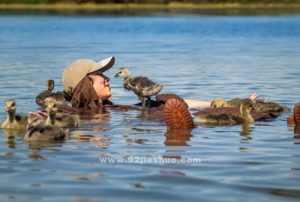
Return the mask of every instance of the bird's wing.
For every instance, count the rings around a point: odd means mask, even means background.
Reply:
[[[158,84],[157,84],[143,88],[143,91],[142,92],[144,96],[149,96],[156,95],[162,90],[163,86]]]
[[[146,97],[158,94],[161,90],[163,87],[163,86],[152,81],[146,77],[140,76],[135,76],[130,82],[130,83],[135,90],[136,88],[136,92],[138,92],[142,97]]]
[[[15,119],[19,124],[23,125],[27,125],[27,123],[28,117],[24,115],[17,114],[16,116],[15,114]]]
[[[133,78],[132,77],[131,83],[130,81],[131,85],[136,86],[138,85],[139,86],[142,88],[150,86],[157,84],[146,77],[141,76],[137,76]]]
[[[131,89],[131,87],[129,83],[123,83],[123,86],[125,89],[130,91]]]

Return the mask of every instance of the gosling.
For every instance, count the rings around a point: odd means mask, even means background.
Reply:
[[[5,108],[8,114],[6,120],[1,124],[1,128],[7,129],[11,129],[22,130],[26,129],[27,123],[27,116],[18,114],[16,114],[16,101],[13,99],[8,99],[5,104]]]
[[[61,105],[67,105],[68,102],[67,102],[65,98],[64,93],[60,92],[52,92],[54,88],[55,84],[54,80],[50,79],[47,83],[47,89],[39,94],[37,95],[36,100],[36,104],[43,108],[47,107],[46,106],[45,101],[46,98],[51,97],[56,100],[57,103]]]
[[[57,113],[57,105],[56,100],[50,97],[46,99],[46,103],[45,103],[47,107],[46,112],[47,110],[47,118],[45,122],[45,125],[56,126],[64,128],[69,127],[75,127],[79,125],[79,120],[78,116],[74,116],[66,114],[63,114],[58,116]]]
[[[148,78],[146,77],[140,76],[136,76],[132,78],[131,75],[130,71],[126,68],[125,67],[121,67],[116,74],[115,77],[124,77],[123,84],[123,85],[126,90],[132,91],[138,96],[139,100],[141,100],[143,107],[145,107],[147,101],[147,104],[150,104],[151,96],[157,95],[161,90],[162,90],[163,86],[154,82]]]
[[[221,108],[212,108],[200,111],[195,113],[195,122],[207,124],[231,125],[237,124],[250,123],[254,122],[254,120],[251,114],[251,112],[254,108],[253,107],[253,103],[251,99],[245,99],[242,103],[240,107],[240,109],[236,108],[227,107]]]
[[[64,140],[68,138],[69,134],[62,129],[56,126],[46,126],[44,125],[44,121],[39,117],[35,115],[29,115],[28,122],[27,132],[25,134],[23,138],[24,141],[29,142],[42,142],[55,141]]]

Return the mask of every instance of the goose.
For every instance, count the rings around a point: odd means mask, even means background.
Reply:
[[[289,111],[290,110],[286,107],[274,102],[266,101],[259,99],[261,100],[257,100],[253,101],[253,107],[255,108],[255,112],[258,113],[269,113],[272,117],[276,117],[280,115],[280,113]],[[211,107],[215,108],[228,107],[240,107],[241,104],[245,99],[236,98],[231,100],[227,101],[222,98],[215,98],[211,103]]]
[[[150,97],[156,95],[162,90],[163,86],[154,82],[148,78],[143,76],[136,76],[132,78],[131,75],[130,71],[126,68],[125,67],[121,67],[116,74],[115,77],[124,77],[123,84],[123,85],[126,90],[133,91],[138,97],[141,101],[144,107],[146,106],[146,102],[145,99],[150,102]]]
[[[212,108],[200,111],[195,113],[195,122],[209,124],[229,125],[246,123],[250,123],[254,122],[254,118],[252,117],[251,112],[253,109],[253,103],[251,99],[245,99],[241,104],[240,109],[236,108],[229,107],[217,108]]]
[[[56,99],[50,97],[45,100],[45,104],[47,107],[46,112],[47,110],[47,118],[45,122],[45,125],[48,125],[55,126],[53,125],[64,128],[67,127],[74,127],[79,125],[79,120],[78,116],[68,115],[70,114],[65,114],[57,115],[57,104]]]
[[[211,103],[210,107],[214,108],[229,107],[239,107],[242,101],[242,99],[238,98],[237,98],[227,101],[225,99],[221,98],[218,98],[214,99]]]
[[[63,140],[68,138],[68,133],[66,132],[62,129],[56,126],[45,126],[43,121],[39,118],[33,115],[28,117],[28,124],[27,131],[22,139],[27,142],[35,142],[54,141]]]
[[[290,109],[286,107],[279,104],[275,102],[261,100],[257,100],[254,105],[256,113],[268,113],[273,117],[277,117],[283,112],[288,112],[289,110]]]
[[[21,130],[26,129],[27,123],[27,116],[16,114],[16,102],[14,99],[10,99],[6,101],[5,106],[6,110],[8,114],[6,120],[1,124],[1,128],[8,129],[12,129]]]
[[[37,105],[38,105],[43,108],[47,107],[46,106],[45,103],[45,99],[49,97],[51,97],[55,99],[58,104],[63,105],[67,105],[68,102],[66,100],[63,92],[52,92],[54,88],[55,84],[54,80],[50,79],[47,83],[47,90],[44,91],[37,95],[36,100]]]
[[[29,112],[28,117],[28,123],[26,129],[27,130],[28,130],[34,126],[40,125],[41,126],[45,126],[45,123],[47,116],[46,117],[43,115],[38,114],[40,113],[33,112]]]

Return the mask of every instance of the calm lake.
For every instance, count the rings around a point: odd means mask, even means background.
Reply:
[[[134,75],[146,75],[155,81],[164,85],[163,93],[176,93],[184,98],[210,100],[221,96],[227,99],[238,97],[247,97],[257,91],[263,99],[274,101],[293,109],[294,104],[300,101],[300,15],[279,15],[237,16],[178,14],[148,16],[108,15],[24,15],[2,14],[0,18],[0,100],[1,104],[0,119],[4,120],[6,116],[4,105],[5,99],[14,98],[17,102],[17,112],[25,114],[36,109],[35,96],[46,88],[47,79],[54,79],[57,84],[55,90],[62,90],[61,76],[66,65],[79,58],[88,58],[99,60],[112,55],[116,56],[116,64],[106,74],[111,77],[113,102],[117,104],[137,104],[137,98],[134,94],[123,89],[122,79],[113,77],[120,66],[127,66]],[[102,118],[91,121],[83,121],[80,127],[71,130],[71,138],[65,142],[38,146],[25,144],[20,133],[0,129],[0,201],[139,201],[143,200],[188,201],[299,201],[300,193],[300,139],[293,139],[293,128],[289,128],[286,123],[287,116],[292,112],[284,113],[276,119],[256,122],[246,131],[240,126],[228,126],[204,127],[200,125],[192,131],[190,135],[175,137],[166,134],[166,125],[162,122],[153,122],[141,119],[141,111],[108,111]],[[99,141],[91,142],[75,139],[79,134],[99,136]]]

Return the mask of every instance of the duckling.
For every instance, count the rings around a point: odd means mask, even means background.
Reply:
[[[68,138],[68,133],[66,132],[62,129],[56,126],[45,126],[43,121],[39,118],[36,116],[29,116],[28,122],[29,128],[28,126],[27,131],[25,134],[23,138],[23,140],[27,142],[54,141],[63,140]]]
[[[256,100],[254,105],[256,113],[268,113],[273,117],[277,117],[283,112],[288,112],[289,110],[288,108],[277,103],[268,101],[260,100]]]
[[[227,107],[227,102],[222,98],[217,98],[213,100],[212,99],[210,106],[212,108],[216,108]]]
[[[47,118],[45,122],[45,125],[49,125],[61,127],[74,127],[79,125],[79,120],[78,116],[74,116],[66,114],[64,114],[57,116],[57,108],[56,99],[50,97],[46,99],[47,113]]]
[[[128,69],[122,66],[116,74],[115,77],[124,77],[123,84],[123,85],[126,90],[133,91],[138,97],[141,101],[144,107],[145,107],[146,104],[145,99],[146,97],[149,102],[151,100],[150,97],[156,95],[162,90],[163,86],[152,81],[149,78],[141,76],[137,76],[132,78],[130,73]]]
[[[245,99],[242,103],[240,107],[240,109],[236,108],[225,107],[223,108],[213,108],[200,111],[195,113],[195,122],[210,124],[229,125],[235,124],[250,123],[254,122],[254,120],[251,114],[251,112],[253,109],[253,103],[251,99]]]
[[[210,106],[213,108],[229,107],[240,107],[242,100],[243,99],[237,98],[233,99],[228,101],[226,101],[222,98],[217,98],[212,101]]]
[[[47,116],[46,117],[43,115],[38,114],[40,113],[33,112],[29,112],[28,117],[28,123],[26,128],[26,132],[27,131],[36,126],[45,126],[45,123]]]
[[[289,111],[290,110],[286,107],[274,102],[272,102],[261,100],[256,100],[252,102],[254,103],[253,107],[255,108],[255,112],[260,113],[269,113],[272,117],[276,117],[280,115],[280,113]],[[222,98],[217,98],[211,102],[211,107],[215,108],[226,107],[240,107],[241,104],[245,99],[236,98],[228,101],[226,101]]]
[[[16,116],[15,112],[16,114],[16,103],[14,99],[9,99],[8,101],[7,99],[5,106],[6,110],[8,113],[8,115],[5,121],[1,124],[1,128],[10,129],[15,129],[19,130],[26,129],[27,123],[27,116],[17,114]]]
[[[56,99],[57,103],[61,105],[67,105],[68,102],[66,100],[63,92],[52,92],[54,88],[55,84],[54,80],[50,79],[47,83],[47,90],[46,90],[42,92],[38,95],[37,94],[36,101],[37,105],[38,105],[43,108],[47,107],[46,106],[45,103],[45,99],[48,97],[54,97],[52,98]]]

